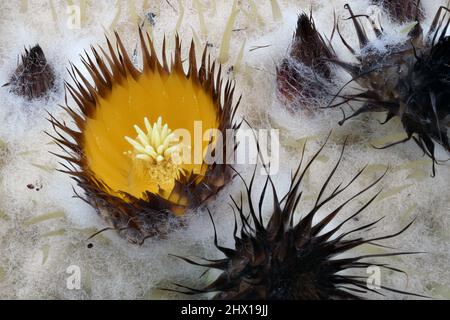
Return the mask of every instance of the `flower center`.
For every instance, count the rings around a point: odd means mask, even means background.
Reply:
[[[157,181],[161,185],[172,184],[173,180],[178,178],[181,170],[181,156],[183,145],[168,126],[168,124],[163,124],[162,117],[159,117],[157,121],[152,126],[149,120],[145,116],[144,121],[146,132],[137,125],[134,125],[137,135],[135,139],[125,136],[125,140],[134,148],[124,153],[133,159],[134,171],[140,172],[145,178],[149,179],[153,182]]]

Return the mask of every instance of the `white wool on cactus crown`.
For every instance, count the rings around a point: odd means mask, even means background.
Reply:
[[[426,251],[423,255],[398,257],[383,260],[407,272],[408,280],[401,274],[382,273],[382,284],[439,298],[450,298],[450,227],[450,201],[447,195],[450,165],[439,165],[436,179],[430,178],[431,165],[412,142],[384,150],[374,150],[369,144],[380,145],[398,137],[403,130],[397,121],[381,127],[375,116],[361,116],[339,127],[340,111],[332,110],[310,114],[299,112],[291,113],[278,101],[276,93],[276,67],[287,54],[295,27],[298,13],[312,9],[317,28],[327,36],[333,29],[333,12],[341,18],[341,31],[352,46],[357,47],[356,35],[343,5],[349,1],[355,13],[366,13],[371,6],[368,0],[307,1],[289,0],[271,1],[280,5],[282,20],[275,14],[269,1],[249,1],[237,7],[239,12],[232,16],[234,1],[118,1],[117,7],[110,1],[73,1],[74,5],[81,4],[82,24],[79,29],[68,29],[70,12],[65,1],[42,1],[0,2],[0,83],[5,83],[17,64],[17,57],[25,47],[40,43],[56,72],[58,87],[47,100],[28,102],[9,93],[6,88],[0,88],[0,135],[2,156],[0,162],[0,298],[125,298],[138,299],[183,297],[156,289],[174,282],[200,287],[214,277],[213,273],[199,280],[202,270],[168,255],[173,254],[216,258],[221,256],[213,245],[213,234],[211,222],[204,207],[191,217],[187,228],[174,232],[165,239],[149,239],[142,248],[131,245],[112,232],[106,232],[87,242],[87,237],[106,226],[92,208],[73,196],[74,183],[67,175],[57,172],[58,159],[48,152],[58,149],[44,132],[51,130],[46,111],[60,118],[66,117],[57,105],[64,102],[63,79],[68,79],[69,60],[81,68],[79,56],[92,45],[105,45],[104,33],[115,29],[128,35],[123,39],[131,52],[137,44],[137,22],[144,13],[154,12],[153,38],[159,48],[165,34],[172,49],[175,31],[182,37],[184,53],[192,38],[199,45],[209,44],[212,57],[222,57],[225,72],[236,81],[238,94],[244,95],[239,113],[256,128],[275,128],[281,131],[280,173],[273,177],[281,194],[287,190],[291,172],[298,164],[301,147],[308,137],[308,155],[312,154],[332,129],[334,134],[319,160],[311,169],[305,187],[306,199],[298,214],[304,213],[338,156],[343,136],[350,135],[349,144],[334,184],[348,180],[359,168],[369,164],[367,172],[351,191],[356,191],[381,174],[387,165],[392,169],[380,185],[384,190],[379,200],[367,209],[358,221],[351,221],[348,229],[386,216],[376,229],[370,231],[370,235],[382,235],[397,232],[416,217],[414,225],[402,235],[384,243],[404,251]],[[218,229],[219,240],[225,245],[232,246],[233,215],[229,206],[229,195],[238,196],[243,184],[236,180],[225,188],[210,206]],[[388,36],[373,44],[381,48],[384,43],[395,43],[402,40],[401,27],[384,16],[382,21]],[[66,284],[69,266],[79,266],[82,275],[81,290],[68,290]],[[425,30],[438,7],[446,1],[422,1],[426,13]],[[353,59],[336,36],[332,42],[339,57],[345,60]],[[348,80],[348,76],[337,70],[332,84],[336,89]],[[382,253],[386,249],[365,247],[354,253]],[[369,194],[346,211],[337,221],[351,214]],[[239,168],[245,178],[250,179],[252,166]],[[443,160],[447,156],[440,148],[436,154]],[[267,212],[271,204],[268,196],[265,208]],[[86,247],[89,241],[95,245],[91,250]],[[399,295],[389,293],[388,298],[399,298]]]

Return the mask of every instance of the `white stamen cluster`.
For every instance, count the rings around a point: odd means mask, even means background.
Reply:
[[[162,123],[162,117],[159,117],[152,127],[148,119],[149,118],[144,118],[144,122],[147,133],[144,132],[139,126],[135,125],[134,128],[137,133],[137,138],[133,139],[126,136],[125,138],[128,143],[133,146],[134,150],[125,153],[131,156],[134,155],[136,159],[147,161],[153,164],[159,164],[165,161],[172,161],[174,157],[179,157],[182,147],[181,143],[175,137],[168,125]]]

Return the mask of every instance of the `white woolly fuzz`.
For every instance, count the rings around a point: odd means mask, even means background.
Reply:
[[[130,244],[111,230],[88,240],[91,235],[107,226],[91,207],[74,196],[74,191],[84,194],[70,177],[56,170],[62,168],[57,157],[49,152],[61,152],[45,132],[52,132],[46,111],[59,119],[71,121],[57,105],[64,104],[63,80],[69,81],[67,70],[72,62],[86,73],[79,56],[92,45],[105,45],[105,33],[111,37],[114,29],[119,31],[131,54],[138,44],[137,27],[146,13],[150,19],[146,26],[159,49],[165,34],[169,51],[174,45],[174,36],[177,32],[182,39],[184,57],[192,39],[199,48],[207,45],[212,58],[222,58],[224,74],[236,81],[236,96],[244,96],[237,116],[244,116],[253,128],[275,128],[280,132],[280,170],[273,178],[281,196],[287,191],[292,171],[298,166],[303,145],[307,141],[307,158],[317,150],[329,132],[334,131],[322,155],[309,171],[304,186],[305,198],[299,209],[298,218],[307,211],[338,157],[344,137],[350,135],[341,167],[329,188],[329,192],[342,181],[347,182],[364,164],[369,166],[351,190],[321,212],[320,217],[381,175],[389,165],[389,171],[378,187],[356,201],[339,216],[334,225],[351,215],[381,187],[382,194],[357,220],[349,223],[348,230],[385,217],[366,237],[396,233],[415,218],[413,226],[398,237],[381,243],[404,251],[425,251],[420,255],[386,258],[382,260],[405,271],[408,276],[382,271],[382,285],[431,296],[439,299],[450,298],[450,204],[449,191],[450,163],[437,166],[437,177],[431,178],[431,162],[413,142],[382,150],[375,150],[372,145],[381,146],[402,136],[403,128],[397,120],[381,127],[376,115],[363,115],[339,126],[342,115],[338,109],[307,112],[290,110],[277,99],[276,68],[288,53],[298,14],[312,10],[317,29],[328,37],[332,33],[334,12],[340,18],[341,33],[353,47],[358,48],[356,34],[343,4],[350,3],[354,12],[366,14],[370,6],[370,0],[277,0],[282,15],[272,8],[270,1],[235,1],[230,0],[134,1],[72,1],[81,6],[81,26],[74,26],[66,1],[0,1],[0,85],[7,82],[24,47],[40,44],[56,73],[56,88],[48,97],[31,102],[15,96],[5,88],[0,88],[0,298],[109,299],[156,299],[179,298],[184,296],[157,290],[178,283],[199,287],[214,279],[214,272],[198,280],[204,269],[190,265],[169,255],[198,256],[214,259],[222,257],[213,244],[213,228],[205,206],[187,216],[187,227],[174,232],[164,239],[150,239],[141,247]],[[243,184],[237,177],[208,204],[217,227],[220,244],[234,246],[232,235],[234,222],[229,195],[239,199]],[[372,43],[379,50],[404,40],[403,27],[382,15],[382,23],[388,35]],[[426,31],[438,7],[448,1],[423,1]],[[81,287],[75,291],[66,287],[72,265],[81,270]],[[353,61],[349,52],[335,35],[332,43],[341,60]],[[330,87],[337,91],[350,77],[336,69]],[[253,166],[236,166],[245,180],[252,178]],[[383,253],[387,248],[365,247],[353,253]],[[258,174],[255,191],[257,201],[265,177]],[[270,214],[271,198],[269,194],[264,205],[266,215]],[[449,155],[439,147],[436,153],[444,161]],[[319,97],[318,104],[325,105],[330,97]],[[399,294],[387,293],[387,299],[402,298]]]

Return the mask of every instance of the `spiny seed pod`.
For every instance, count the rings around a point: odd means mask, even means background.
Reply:
[[[327,195],[330,183],[341,162],[345,146],[345,142],[340,157],[318,194],[313,208],[295,224],[295,215],[303,194],[302,185],[306,173],[324,148],[325,143],[305,166],[301,169],[304,160],[305,148],[302,152],[300,166],[293,176],[288,193],[281,199],[272,180],[268,177],[256,204],[253,191],[255,174],[248,185],[244,181],[248,203],[247,208],[240,202],[232,199],[241,223],[239,236],[236,215],[234,232],[235,248],[225,248],[218,244],[216,228],[213,222],[215,236],[214,241],[216,247],[226,256],[222,259],[199,262],[186,258],[178,257],[189,263],[199,266],[221,270],[223,272],[214,282],[202,289],[195,289],[180,285],[173,291],[187,294],[216,293],[215,299],[251,299],[292,300],[361,299],[369,292],[381,293],[381,291],[368,288],[364,277],[350,275],[344,271],[363,269],[372,266],[376,266],[399,272],[402,272],[385,264],[366,262],[365,259],[410,254],[414,253],[395,252],[384,254],[373,254],[349,257],[350,251],[365,244],[374,245],[379,241],[393,238],[407,230],[411,223],[398,233],[369,239],[359,236],[349,238],[358,232],[363,232],[375,226],[381,219],[346,232],[340,231],[348,222],[362,213],[377,197],[381,191],[376,194],[356,211],[350,215],[341,223],[331,225],[340,213],[345,210],[350,203],[377,185],[384,175],[346,200],[317,223],[313,224],[317,213],[351,186],[364,170],[359,171],[348,183],[341,183]],[[268,188],[273,195],[273,212],[266,226],[261,212]],[[385,287],[381,289],[406,294],[408,293]],[[347,257],[335,258],[342,253],[347,253]]]
[[[55,81],[55,77],[53,69],[48,63],[42,48],[38,45],[37,45],[29,50],[25,49],[25,54],[23,54],[21,58],[22,62],[18,66],[8,83],[3,86],[10,86],[10,91],[17,95],[27,98],[29,100],[40,98],[49,92],[54,87]]]
[[[435,157],[435,143],[441,144],[450,153],[450,146],[448,133],[448,119],[450,115],[450,83],[448,79],[450,72],[450,39],[446,34],[450,19],[443,25],[445,18],[442,14],[444,10],[449,10],[442,6],[437,13],[428,33],[424,35],[419,21],[412,25],[409,32],[409,41],[395,46],[389,45],[386,50],[380,51],[372,47],[368,37],[361,23],[353,13],[349,5],[346,5],[354,25],[360,44],[361,54],[356,54],[355,50],[341,37],[342,41],[359,62],[354,64],[338,60],[331,61],[346,70],[353,78],[349,83],[356,82],[365,90],[357,94],[351,95],[341,94],[345,86],[334,97],[329,107],[338,107],[351,102],[363,103],[360,108],[340,122],[341,126],[347,120],[367,112],[387,112],[387,117],[385,123],[395,117],[399,117],[402,123],[407,136],[404,140],[382,147],[386,148],[413,139],[419,146],[433,161],[433,176],[435,172],[435,166],[438,162]],[[373,29],[378,38],[384,35],[379,29]],[[333,104],[338,98],[342,99],[337,103]]]
[[[86,196],[82,198],[90,204],[111,224],[132,242],[141,243],[146,239],[158,235],[162,236],[181,223],[180,217],[189,209],[198,206],[215,194],[230,180],[232,173],[225,161],[221,162],[207,163],[202,152],[199,161],[184,162],[178,160],[187,155],[195,159],[196,146],[189,140],[195,137],[196,125],[200,123],[201,152],[207,150],[211,154],[225,153],[227,145],[217,143],[215,134],[206,141],[203,134],[212,128],[225,135],[225,130],[239,128],[234,119],[238,104],[233,104],[234,87],[229,80],[224,84],[221,75],[221,67],[211,62],[205,47],[199,70],[193,41],[188,58],[189,72],[184,72],[180,41],[177,35],[174,59],[170,67],[167,61],[165,39],[162,50],[162,63],[158,59],[152,40],[140,30],[139,34],[143,60],[143,71],[138,70],[132,63],[120,38],[116,32],[117,52],[108,39],[109,56],[102,48],[102,56],[92,47],[93,59],[88,55],[82,61],[93,80],[93,85],[73,64],[70,73],[76,86],[66,83],[66,88],[77,105],[80,113],[66,103],[63,108],[75,122],[76,128],[71,128],[50,114],[50,120],[56,132],[55,140],[69,155],[58,155],[69,163],[62,172],[68,173],[84,189]],[[177,129],[186,131],[193,136],[180,138],[175,136]]]
[[[375,4],[384,7],[393,19],[398,22],[403,23],[414,21],[423,21],[424,17],[423,9],[420,3],[420,0],[373,0],[373,4]]]
[[[311,99],[315,98],[321,94],[323,86],[313,79],[318,77],[326,80],[331,78],[331,70],[329,64],[325,59],[331,59],[335,58],[335,53],[325,42],[323,38],[318,32],[312,17],[304,13],[298,16],[297,28],[293,40],[288,58],[284,59],[277,71],[278,90],[280,95],[289,102],[296,105],[305,104],[310,104]]]

